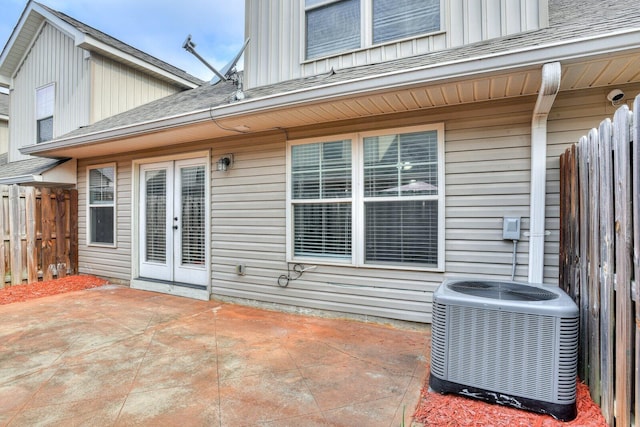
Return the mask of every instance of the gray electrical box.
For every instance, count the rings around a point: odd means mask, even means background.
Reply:
[[[521,217],[503,217],[503,239],[508,240],[520,240],[520,229]]]

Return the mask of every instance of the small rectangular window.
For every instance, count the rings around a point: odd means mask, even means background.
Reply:
[[[346,0],[336,1],[319,7],[309,8],[318,2],[313,0],[307,0],[306,5],[309,9],[306,13],[306,59],[320,57],[361,47],[361,23],[360,0]]]
[[[37,138],[37,143],[41,143],[53,139],[53,122],[55,99],[55,85],[52,84],[36,89],[36,116]]]
[[[88,172],[88,244],[94,244],[115,245],[115,165],[111,164],[97,167],[89,167]]]

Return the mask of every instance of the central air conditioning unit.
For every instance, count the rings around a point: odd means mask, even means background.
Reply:
[[[550,415],[562,421],[569,421],[576,417],[576,388],[579,317],[578,308],[572,299],[558,287],[499,281],[467,280],[445,280],[434,293],[432,333],[430,388],[439,393],[452,393]]]

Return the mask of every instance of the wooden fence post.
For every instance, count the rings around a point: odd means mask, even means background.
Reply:
[[[56,243],[55,247],[56,251],[56,269],[58,278],[66,277],[66,269],[67,271],[66,258],[67,253],[66,246],[66,222],[65,195],[62,189],[57,189],[55,193],[55,198],[56,202],[55,211],[56,237]]]
[[[6,269],[5,268],[6,259],[5,240],[6,237],[5,232],[5,226],[7,218],[5,216],[5,211],[4,207],[5,203],[4,199],[5,193],[8,197],[8,189],[5,185],[0,185],[0,289],[4,288],[5,286]]]
[[[42,188],[41,192],[42,220],[42,262],[43,280],[49,280],[53,279],[54,258],[52,236],[53,226],[54,220],[50,189],[46,188]]]
[[[10,240],[11,284],[16,285],[22,283],[22,261],[20,227],[20,187],[17,185],[11,185],[9,192],[9,212]]]
[[[630,131],[630,115],[627,107],[623,106],[616,111],[614,118],[614,131],[613,135],[614,153],[615,217],[615,248],[616,265],[615,282],[616,294],[615,299],[616,309],[616,373],[615,377],[616,425],[629,426],[631,422],[631,401],[632,359],[630,352],[632,337],[631,321],[633,316],[631,302],[631,243],[632,238],[631,221]]]
[[[73,189],[69,191],[70,215],[70,222],[69,231],[70,247],[69,256],[72,274],[78,274],[78,260],[79,256],[78,247],[79,244],[78,239],[78,194],[77,190]]]
[[[614,207],[612,161],[612,124],[610,119],[605,119],[599,126],[599,149],[600,203],[599,207],[600,215],[600,290],[601,301],[600,326],[601,339],[600,344],[601,388],[601,409],[606,422],[612,426],[614,422],[614,348],[615,342],[614,313]]]
[[[38,281],[37,262],[36,253],[36,218],[35,187],[25,187],[25,206],[26,228],[26,239],[27,261],[27,283],[32,283]]]

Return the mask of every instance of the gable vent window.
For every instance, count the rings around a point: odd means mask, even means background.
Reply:
[[[306,33],[305,56],[307,60],[358,49],[370,47],[374,45],[439,31],[441,19],[440,0],[305,0],[305,27]]]
[[[37,137],[37,143],[41,143],[53,139],[53,122],[55,99],[55,84],[50,84],[36,90],[36,115]]]

